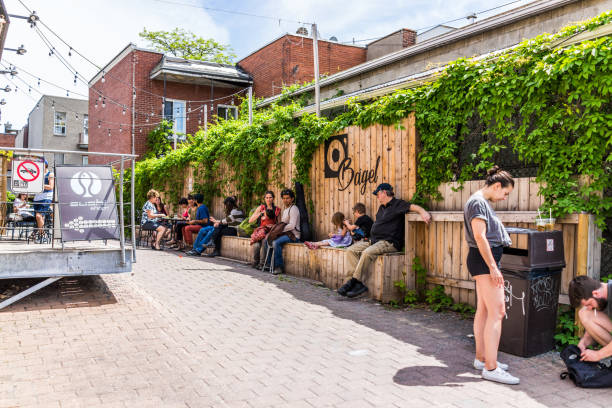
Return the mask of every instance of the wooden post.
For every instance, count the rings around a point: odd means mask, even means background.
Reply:
[[[601,237],[601,230],[595,224],[593,215],[585,213],[581,213],[578,217],[577,237],[576,248],[576,276],[585,275],[597,280],[600,280],[601,252],[601,244],[599,240]],[[578,309],[575,312],[575,321],[578,328],[578,333],[581,337],[585,330],[580,323],[578,317]]]

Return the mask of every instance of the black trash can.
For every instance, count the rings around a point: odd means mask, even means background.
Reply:
[[[499,267],[504,277],[506,310],[506,315],[503,321],[499,350],[511,354],[523,357],[529,357],[549,351],[554,347],[554,336],[556,325],[559,293],[561,280],[561,272],[565,265],[563,239],[563,231],[541,231],[518,228],[507,228],[509,234],[525,234],[528,238],[528,249],[505,248]]]

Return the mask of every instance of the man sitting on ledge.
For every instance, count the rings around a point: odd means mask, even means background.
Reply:
[[[420,206],[395,198],[392,186],[387,183],[381,183],[373,193],[381,204],[376,215],[376,219],[371,229],[370,236],[370,241],[360,241],[347,248],[346,257],[349,266],[347,271],[352,271],[352,278],[336,291],[341,295],[353,298],[369,290],[362,281],[362,274],[372,260],[381,254],[399,251],[404,247],[405,214],[411,211],[419,213],[425,223],[430,223],[431,215]]]
[[[612,315],[612,280],[607,283],[603,283],[587,276],[578,276],[570,282],[568,293],[571,306],[575,308],[581,308],[578,313],[579,319],[585,329],[585,333],[577,345],[581,351],[581,360],[596,362],[602,359],[612,356],[612,323],[611,319]],[[591,350],[587,348],[596,342],[603,347],[598,350]]]

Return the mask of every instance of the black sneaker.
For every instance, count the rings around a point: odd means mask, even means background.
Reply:
[[[202,255],[198,252],[194,250],[190,250],[185,253],[188,256],[199,256]]]
[[[205,254],[204,256],[211,258],[213,258],[217,256],[220,256],[220,253],[217,251],[213,251],[215,252]]]
[[[351,279],[339,288],[338,287],[337,293],[342,296],[347,296],[347,293],[352,290],[353,286],[358,280],[354,278],[351,278]]]
[[[347,297],[352,298],[353,298],[360,295],[368,290],[367,286],[365,286],[362,282],[358,281],[353,285],[353,288],[347,293]]]

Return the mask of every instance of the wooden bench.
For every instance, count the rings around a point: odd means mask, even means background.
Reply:
[[[285,273],[292,276],[301,277],[322,282],[326,287],[335,290],[343,284],[349,275],[345,258],[345,249],[324,247],[317,250],[310,250],[302,243],[289,243],[284,246],[283,253]],[[401,293],[395,286],[393,282],[404,279],[401,271],[405,271],[405,254],[397,252],[382,255],[369,265],[364,283],[369,287],[369,297],[386,303],[392,300],[399,300]],[[222,239],[221,256],[245,262],[252,262],[251,246],[249,238],[225,236]]]

